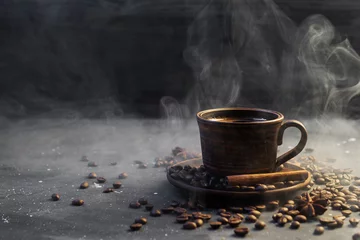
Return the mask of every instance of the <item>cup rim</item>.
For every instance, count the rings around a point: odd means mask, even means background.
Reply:
[[[276,111],[266,109],[256,108],[237,107],[233,107],[231,108],[219,108],[209,109],[201,111],[196,114],[198,122],[199,121],[200,121],[212,124],[234,125],[245,125],[264,124],[270,124],[279,123],[283,121],[285,116],[281,113]],[[273,114],[277,116],[277,118],[270,120],[259,121],[243,122],[226,122],[213,121],[203,118],[202,116],[207,113],[223,111],[228,111],[230,110],[234,110],[239,111],[243,110],[250,111],[257,111],[269,113]]]

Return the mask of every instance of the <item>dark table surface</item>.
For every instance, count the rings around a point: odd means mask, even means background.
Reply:
[[[210,231],[207,224],[193,231],[182,230],[182,226],[174,222],[174,216],[164,215],[158,218],[149,217],[143,208],[136,210],[128,208],[129,202],[144,196],[158,208],[165,206],[172,200],[185,200],[186,196],[182,195],[178,190],[167,182],[164,168],[151,168],[154,157],[168,155],[173,147],[182,146],[194,150],[200,150],[198,131],[195,121],[182,126],[180,122],[174,121],[170,122],[110,119],[97,121],[66,119],[32,119],[21,121],[16,123],[1,119],[0,142],[0,239],[34,239],[38,240],[47,239],[180,239],[234,239],[233,230],[226,227],[216,231]],[[314,156],[320,159],[331,157],[337,159],[333,166],[343,168],[348,167],[353,168],[355,175],[360,173],[358,161],[359,152],[358,133],[355,123],[329,119],[325,121],[304,121],[310,132],[308,147],[315,148]],[[321,236],[313,236],[316,223],[307,223],[302,225],[299,230],[290,230],[288,226],[280,228],[270,223],[272,212],[265,212],[261,217],[267,224],[266,230],[252,232],[245,238],[254,239],[351,239],[352,234],[360,229],[348,227],[348,220],[341,229],[328,230]],[[77,188],[86,179],[87,173],[94,171],[100,176],[104,176],[108,181],[104,186],[110,186],[120,172],[128,172],[129,178],[122,181],[123,187],[113,193],[102,193],[103,186],[94,185],[91,180],[89,189],[83,190]],[[135,217],[148,216],[148,223],[138,232],[127,231]],[[295,143],[298,133],[288,130],[281,152]],[[79,161],[82,155],[87,155],[89,159],[100,164],[95,168],[88,168],[87,163]],[[137,169],[134,160],[141,160],[149,164],[149,169]],[[74,198],[84,199],[86,205],[79,207],[69,205]],[[49,200],[52,193],[60,193],[61,201],[55,202]],[[328,209],[324,216],[335,213]],[[117,162],[117,166],[111,166],[110,162]],[[353,213],[352,217],[359,217],[359,213]],[[251,230],[254,225],[245,223]]]

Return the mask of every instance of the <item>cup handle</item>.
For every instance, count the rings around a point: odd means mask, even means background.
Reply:
[[[294,148],[290,150],[278,157],[277,158],[275,166],[275,170],[281,165],[283,164],[297,155],[303,150],[306,144],[307,140],[307,132],[304,126],[301,122],[294,120],[287,120],[282,123],[278,133],[277,145],[282,145],[283,141],[283,135],[285,130],[290,127],[294,127],[300,130],[301,134],[301,137],[299,142]]]

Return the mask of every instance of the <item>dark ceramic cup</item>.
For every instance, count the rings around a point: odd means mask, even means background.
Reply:
[[[307,141],[307,132],[303,124],[295,120],[288,120],[284,121],[284,117],[281,113],[269,110],[250,108],[221,108],[202,111],[197,114],[197,119],[199,127],[203,161],[204,165],[208,171],[216,175],[223,176],[245,174],[273,172],[282,164],[299,154],[305,146]],[[297,146],[277,158],[277,147],[282,144],[284,130],[289,127],[294,127],[299,129],[301,133],[301,138]]]

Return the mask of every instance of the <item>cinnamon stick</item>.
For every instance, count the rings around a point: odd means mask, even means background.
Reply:
[[[271,184],[276,182],[293,181],[302,181],[308,178],[308,171],[304,170],[296,170],[298,171],[278,172],[272,173],[250,174],[239,175],[227,176],[226,179],[228,185],[231,186],[244,185],[267,184]]]

